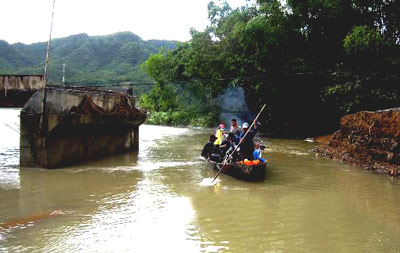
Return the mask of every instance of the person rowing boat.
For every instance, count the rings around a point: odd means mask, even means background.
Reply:
[[[257,132],[257,120],[255,119],[253,124],[253,128],[249,130],[249,125],[247,122],[243,124],[242,129],[240,136],[240,145],[241,143],[240,149],[243,159],[253,160],[254,159],[253,155],[254,149],[254,143],[253,139]]]
[[[253,156],[254,148],[254,144],[253,139],[257,131],[257,120],[266,105],[264,105],[250,126],[249,127],[247,122],[243,124],[243,129],[239,143],[237,146],[235,146],[232,152],[228,152],[221,163],[221,157],[214,159],[212,155],[210,159],[207,159],[207,163],[211,165],[214,169],[219,171],[218,172],[212,181],[213,183],[220,173],[224,173],[237,178],[250,181],[259,181],[265,178],[267,164],[259,159],[255,160]],[[241,151],[244,159],[240,161],[234,161],[234,153],[242,146],[243,147]],[[251,130],[254,125],[254,130]]]

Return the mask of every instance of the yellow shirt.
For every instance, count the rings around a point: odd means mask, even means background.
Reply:
[[[223,134],[221,129],[217,129],[216,134],[216,138],[217,138],[215,142],[214,141],[214,145],[221,145],[223,138]]]

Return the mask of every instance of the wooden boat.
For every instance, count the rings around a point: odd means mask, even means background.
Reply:
[[[247,165],[241,164],[238,162],[235,163],[227,163],[222,170],[221,173],[243,180],[248,181],[262,181],[265,179],[267,163],[260,163],[257,165]],[[221,168],[223,164],[222,163],[210,160],[207,160],[207,162],[214,170],[219,171]]]

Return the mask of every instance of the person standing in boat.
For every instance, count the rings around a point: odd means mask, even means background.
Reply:
[[[240,136],[240,150],[242,154],[243,158],[243,159],[254,160],[253,154],[254,150],[254,144],[253,139],[257,132],[257,122],[258,121],[254,120],[253,129],[249,129],[249,125],[247,122],[243,124],[242,129]],[[245,134],[249,131],[248,135]],[[243,137],[246,135],[245,139]]]
[[[214,143],[216,139],[215,135],[210,135],[209,138],[209,140],[207,144],[205,144],[201,153],[201,156],[207,159],[207,160],[210,159],[212,154],[217,152],[217,148],[215,147]]]
[[[237,123],[237,119],[233,118],[231,121],[231,125],[230,132],[234,134],[237,137],[239,137],[241,132],[240,128]]]

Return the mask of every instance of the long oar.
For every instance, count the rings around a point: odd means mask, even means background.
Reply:
[[[213,183],[216,178],[217,178],[224,168],[224,167],[228,161],[232,156],[234,153],[238,148],[247,135],[250,131],[254,124],[257,120],[261,113],[264,109],[266,106],[266,104],[265,103],[256,117],[253,121],[247,132],[245,134],[241,139],[239,143],[235,148],[227,157],[222,164],[222,166],[212,181]]]

